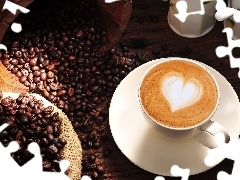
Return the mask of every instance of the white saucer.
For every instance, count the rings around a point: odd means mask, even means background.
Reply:
[[[209,167],[205,165],[204,160],[207,154],[208,148],[198,143],[196,140],[192,139],[181,141],[174,141],[163,138],[153,131],[145,121],[142,115],[138,100],[138,87],[141,79],[146,70],[156,63],[162,60],[160,59],[151,61],[135,69],[124,79],[122,81],[117,88],[112,98],[109,113],[109,121],[112,135],[117,145],[124,155],[132,162],[143,169],[156,174],[168,176],[171,176],[170,170],[173,165],[177,165],[181,168],[190,168],[190,175],[201,173],[215,166],[223,160],[223,157],[218,157],[215,162],[214,166]],[[223,125],[230,134],[231,140],[238,139],[240,128],[240,114],[238,97],[228,81],[219,73],[211,67],[205,65],[207,69],[211,72],[218,81],[221,97],[219,107],[212,120],[216,121]]]

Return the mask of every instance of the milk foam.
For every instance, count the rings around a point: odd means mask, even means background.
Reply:
[[[141,102],[149,116],[158,122],[166,126],[180,128],[190,127],[200,123],[210,116],[216,107],[218,100],[218,89],[213,77],[202,68],[190,62],[178,60],[172,60],[160,64],[147,73],[141,85],[140,94]]]
[[[180,109],[190,106],[194,104],[201,98],[203,90],[200,84],[196,84],[192,82],[188,82],[184,83],[184,79],[183,79],[180,77],[174,76],[170,76],[172,77],[166,77],[163,82],[162,85],[162,93],[166,99],[169,103],[171,107],[171,111],[174,112]]]

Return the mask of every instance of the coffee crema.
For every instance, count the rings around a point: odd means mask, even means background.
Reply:
[[[168,60],[170,61],[163,62],[151,69],[143,79],[140,89],[140,96],[143,107],[150,117],[151,117],[161,124],[169,127],[178,128],[185,128],[195,126],[208,118],[214,110],[218,101],[218,89],[213,78],[206,70],[192,62],[181,60]]]

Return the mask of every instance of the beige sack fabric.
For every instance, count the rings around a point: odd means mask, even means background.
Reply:
[[[38,100],[42,100],[44,104],[44,107],[52,106],[54,109],[53,113],[58,112],[61,122],[60,133],[61,131],[60,138],[66,139],[67,143],[61,153],[61,159],[68,160],[70,161],[70,166],[67,171],[67,175],[72,179],[70,180],[79,180],[81,175],[81,170],[82,150],[81,145],[77,135],[74,130],[71,123],[68,118],[63,112],[50,102],[41,96],[33,93],[34,94],[29,94],[27,95],[32,95],[36,97]],[[19,96],[20,93],[3,92],[3,98],[9,96],[15,99]]]

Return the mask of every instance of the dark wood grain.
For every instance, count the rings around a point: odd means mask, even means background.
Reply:
[[[228,56],[221,58],[217,58],[215,51],[216,48],[221,45],[227,46],[227,41],[226,34],[222,33],[223,27],[223,23],[217,21],[213,30],[203,37],[190,39],[182,37],[173,32],[169,26],[167,21],[168,5],[168,1],[164,2],[160,0],[139,0],[137,1],[133,1],[133,7],[132,16],[125,33],[121,40],[126,42],[131,46],[130,53],[140,52],[144,54],[152,55],[151,51],[154,49],[160,50],[160,46],[164,43],[168,45],[170,50],[178,51],[183,47],[188,46],[192,48],[193,52],[187,57],[189,58],[197,60],[206,64],[212,67],[222,74],[230,83],[239,97],[240,93],[240,80],[237,75],[239,69],[231,69]],[[106,179],[123,180],[154,180],[156,175],[143,170],[132,163],[123,155],[114,142],[111,137],[108,142],[103,144],[104,148],[108,148],[112,149],[113,153],[110,157],[105,159],[105,162],[109,169],[106,175]],[[233,164],[233,161],[229,160],[225,160],[215,167],[201,174],[190,176],[189,180],[212,180],[217,179],[217,173],[221,170],[231,173]],[[138,23],[138,18],[147,16],[148,15],[159,17],[159,22],[155,23],[146,21],[146,20],[142,23]],[[139,5],[143,3],[147,4],[148,8],[144,10],[140,9]],[[180,177],[165,177],[166,180],[181,179]],[[161,51],[160,57],[165,52]],[[109,130],[108,136],[112,137]]]

